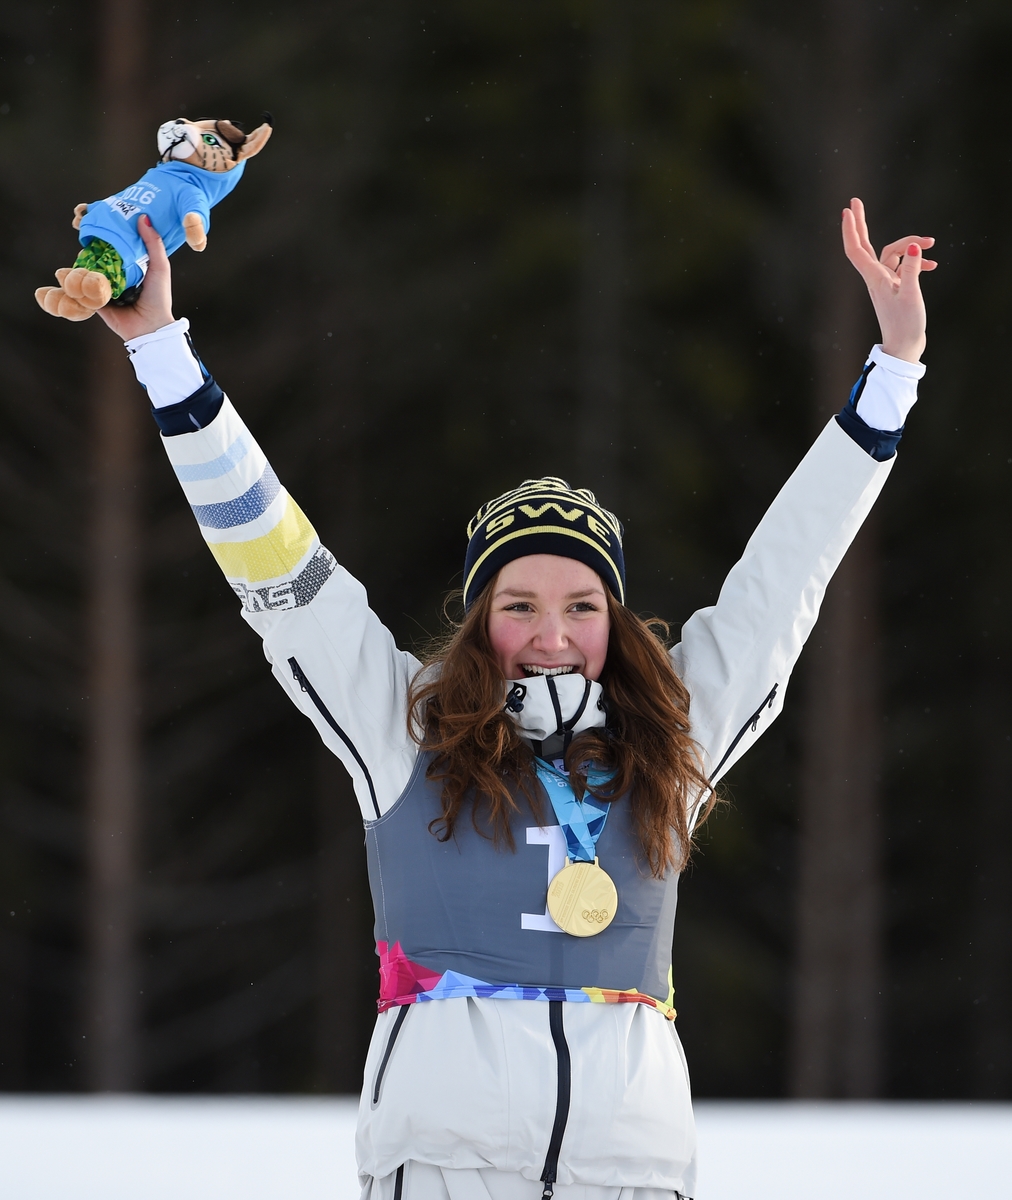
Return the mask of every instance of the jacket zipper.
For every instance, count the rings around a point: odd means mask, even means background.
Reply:
[[[549,1016],[550,1030],[557,1054],[558,1070],[557,1101],[555,1117],[548,1150],[541,1178],[544,1186],[541,1200],[551,1200],[557,1176],[561,1146],[569,1115],[571,1096],[571,1057],[563,1026],[563,1001],[549,1001]]]
[[[328,724],[338,735],[349,749],[364,774],[377,819],[381,816],[374,786],[370,773],[358,750],[345,732],[335,720],[304,672],[296,658],[291,657],[288,661],[294,677],[303,691],[307,693],[315,706]]]
[[[373,1107],[378,1104],[382,1082],[395,1043],[408,1012],[409,1005],[402,1005],[399,1009],[375,1078],[372,1100]]]
[[[767,706],[772,707],[779,686],[776,682],[771,690],[754,713],[747,720],[732,741],[730,745],[715,769],[711,773],[710,778],[711,782],[718,775],[721,769],[750,726],[754,733],[763,711]]]

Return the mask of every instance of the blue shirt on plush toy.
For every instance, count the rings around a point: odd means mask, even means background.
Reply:
[[[111,197],[89,204],[79,229],[80,244],[85,247],[96,237],[112,245],[120,253],[126,278],[126,287],[132,287],[141,282],[147,269],[147,251],[137,229],[137,220],[141,214],[146,214],[164,241],[167,253],[171,255],[186,239],[182,218],[191,212],[202,217],[205,234],[210,230],[210,209],[233,190],[244,172],[245,160],[226,173],[215,173],[179,160],[159,163],[144,174],[140,181]]]
[[[234,189],[243,173],[246,160],[261,151],[273,131],[270,115],[265,113],[265,122],[249,135],[232,121],[207,119],[195,122],[179,119],[163,123],[157,132],[160,161],[135,183],[108,198],[75,208],[74,227],[78,229],[81,250],[73,266],[56,271],[59,286],[36,289],[36,300],[49,313],[75,321],[87,319],[107,303],[128,304],[136,300],[147,269],[148,255],[136,225],[140,216],[147,215],[170,255],[185,242],[198,252],[206,247],[211,208]]]

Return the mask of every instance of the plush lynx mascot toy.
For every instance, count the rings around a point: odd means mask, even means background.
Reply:
[[[82,248],[73,267],[56,270],[59,287],[41,287],[35,291],[36,300],[48,313],[75,321],[85,320],[107,304],[131,304],[137,299],[147,267],[147,253],[136,226],[139,216],[147,214],[171,255],[184,241],[196,252],[206,248],[211,208],[236,187],[247,159],[259,153],[272,134],[271,114],[264,114],[265,122],[247,136],[233,121],[208,119],[194,122],[178,119],[164,123],[158,130],[159,162],[134,185],[102,201],[76,205],[73,222]]]

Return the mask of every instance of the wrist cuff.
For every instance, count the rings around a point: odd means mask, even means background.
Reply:
[[[193,348],[189,336],[189,321],[184,318],[150,333],[126,342],[125,347],[138,380],[145,389],[154,408],[159,409],[180,403],[191,397],[209,377]]]
[[[208,377],[199,389],[186,399],[177,403],[160,407],[152,406],[152,415],[165,438],[194,432],[207,426],[216,418],[223,404],[224,394],[213,378]]]
[[[154,331],[126,341],[125,346],[129,354],[133,354],[145,347],[150,346],[158,342],[170,339],[181,333],[186,333],[189,329],[189,322],[187,318],[181,318]]]
[[[860,417],[849,402],[836,418],[837,422],[845,432],[875,460],[881,462],[886,461],[894,456],[903,432],[903,427],[889,432],[872,428]]]
[[[886,355],[880,346],[874,346],[868,358],[861,379],[851,396],[851,403],[862,420],[873,429],[888,431],[902,428],[917,398],[917,382],[926,372],[923,364],[915,364]]]
[[[868,357],[868,361],[874,361],[880,366],[897,375],[916,381],[922,379],[926,371],[926,365],[920,362],[914,363],[889,355],[884,351],[881,344],[876,344],[872,349]]]

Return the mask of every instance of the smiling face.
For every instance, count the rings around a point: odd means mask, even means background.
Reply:
[[[554,555],[541,554],[522,557],[505,565],[490,586],[493,591],[487,629],[494,654],[505,677],[514,680],[536,675],[579,673],[595,681],[603,669],[607,655],[610,625],[606,589],[599,575],[580,561]]]

